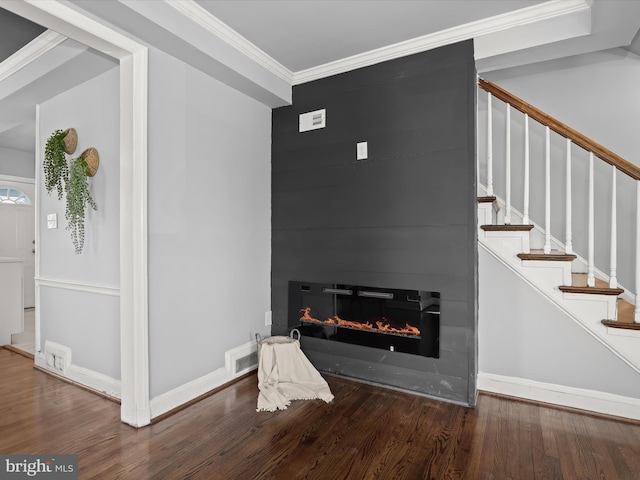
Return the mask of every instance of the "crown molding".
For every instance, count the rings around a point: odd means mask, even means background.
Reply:
[[[0,65],[0,82],[4,80],[40,57],[68,38],[51,30],[47,30],[6,59]]]
[[[186,17],[243,54],[286,82],[290,85],[292,84],[294,75],[292,71],[288,69],[265,52],[213,15],[208,11],[192,0],[165,0],[165,2]]]
[[[578,13],[591,8],[591,0],[552,0],[547,2],[515,11],[476,21],[405,41],[394,44],[297,72],[293,73],[293,85],[300,84],[394,59],[481,36],[569,14]]]
[[[592,0],[551,0],[540,4],[458,26],[338,60],[297,72],[293,72],[220,20],[193,0],[163,0],[170,6],[187,18],[289,84],[293,85],[300,84],[390,60],[433,49],[442,46],[561,16],[590,10]]]

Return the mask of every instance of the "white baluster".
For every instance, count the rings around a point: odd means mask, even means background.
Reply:
[[[493,160],[492,129],[492,96],[490,92],[487,92],[487,196],[494,196],[493,183],[493,168],[492,164]]]
[[[524,132],[525,136],[524,141],[524,184],[523,188],[524,192],[523,207],[523,224],[529,224],[529,155],[529,116],[525,113],[525,119]]]
[[[588,194],[588,265],[587,286],[591,287],[595,287],[595,277],[594,270],[595,272],[594,259],[595,255],[594,244],[594,156],[592,152],[590,152],[589,161],[589,171]]]
[[[566,230],[565,253],[568,254],[573,254],[572,243],[572,200],[571,196],[572,192],[571,173],[571,140],[566,139],[567,150],[566,153]]]
[[[612,166],[612,194],[611,217],[611,227],[610,268],[610,275],[609,288],[617,288],[618,284],[617,283],[617,201],[616,174],[617,170],[615,166]]]
[[[510,179],[511,173],[511,156],[510,152],[511,146],[511,140],[510,136],[511,134],[510,105],[506,102],[506,133],[505,156],[505,177],[506,181],[505,208],[505,212],[504,223],[508,225],[511,224],[511,183]]]
[[[636,235],[635,242],[636,240],[635,264],[635,285],[636,295],[634,315],[634,323],[640,323],[640,181],[636,180]]]
[[[545,241],[543,249],[545,254],[551,254],[551,203],[550,180],[550,130],[548,126],[545,129]]]

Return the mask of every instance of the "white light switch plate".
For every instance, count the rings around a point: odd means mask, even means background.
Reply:
[[[357,143],[357,160],[361,160],[369,158],[368,157],[368,143],[366,142],[361,142]]]
[[[54,214],[48,214],[47,217],[47,228],[50,229],[56,229],[57,227],[57,214],[53,213]]]

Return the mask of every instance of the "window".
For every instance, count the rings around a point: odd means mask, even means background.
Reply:
[[[5,185],[0,188],[0,204],[27,205],[31,205],[30,199],[21,191],[15,188],[6,187]]]

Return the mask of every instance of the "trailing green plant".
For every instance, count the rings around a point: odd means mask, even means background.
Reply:
[[[88,169],[86,161],[81,155],[71,165],[69,172],[69,176],[66,186],[66,211],[65,216],[68,223],[66,229],[70,231],[76,254],[82,253],[85,236],[85,212],[88,204],[93,210],[97,210],[97,206],[90,193],[87,175]]]
[[[58,199],[61,200],[65,189],[65,186],[69,176],[69,168],[65,153],[65,146],[64,139],[68,131],[56,130],[47,140],[45,148],[45,155],[43,164],[45,177],[45,187],[48,194],[51,194],[51,190],[57,189]]]

